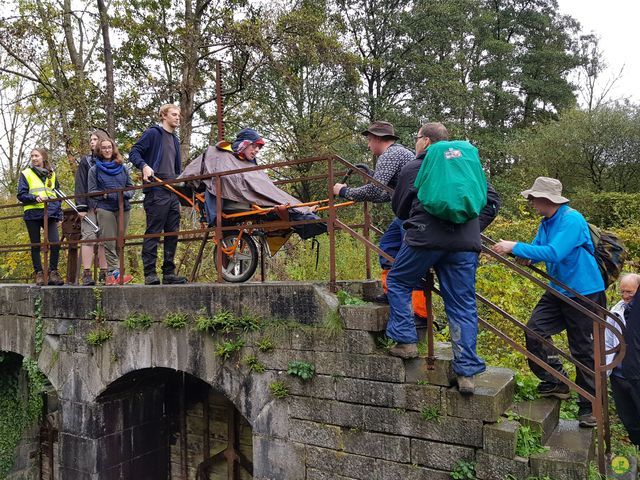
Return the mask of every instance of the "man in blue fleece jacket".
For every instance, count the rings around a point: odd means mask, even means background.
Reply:
[[[143,181],[153,181],[154,177],[163,180],[171,180],[177,178],[181,171],[180,143],[174,132],[180,122],[180,109],[176,105],[168,104],[161,107],[159,113],[161,124],[148,128],[132,148],[129,157],[130,162],[143,172]],[[180,224],[180,205],[176,194],[163,187],[145,188],[144,206],[146,217],[146,234],[178,232]],[[186,278],[176,275],[174,259],[178,241],[178,236],[164,236],[164,259],[162,267],[163,276],[162,284],[177,284],[186,283]],[[150,285],[161,284],[156,271],[158,237],[144,238],[142,250],[142,257],[144,268],[145,284]]]
[[[538,176],[531,188],[520,193],[531,202],[536,212],[543,217],[536,236],[531,244],[502,240],[493,247],[494,251],[501,254],[513,253],[522,265],[544,261],[549,274],[567,286],[601,306],[606,307],[605,285],[594,255],[595,251],[587,222],[581,214],[567,205],[569,200],[562,196],[562,183],[556,179]],[[548,339],[566,329],[571,356],[593,370],[594,364],[592,329],[592,320],[587,316],[546,291],[533,311],[528,327],[543,337]],[[537,386],[541,396],[552,396],[563,399],[569,398],[569,387],[530,360],[529,365],[534,374],[543,381]],[[541,341],[530,335],[526,335],[527,349],[566,376],[559,358],[549,355]],[[580,427],[596,427],[591,404],[583,396],[578,399]],[[594,393],[594,379],[577,368],[576,384],[588,392]],[[551,287],[569,297],[574,296],[551,281]],[[575,301],[593,311],[588,304],[574,297]]]

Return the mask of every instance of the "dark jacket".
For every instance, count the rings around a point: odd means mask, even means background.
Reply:
[[[145,131],[137,142],[133,146],[129,155],[129,161],[137,168],[141,170],[147,165],[156,171],[162,159],[162,136],[163,134],[161,125],[154,125]],[[176,152],[175,165],[175,169],[176,177],[181,173],[181,161],[180,144],[177,135],[173,134]],[[163,187],[155,187],[149,190],[158,189]]]
[[[95,165],[96,157],[92,154],[81,157],[75,176],[75,182],[74,195],[78,196],[89,192],[88,187],[88,177],[89,169]],[[88,210],[92,210],[96,208],[96,197],[80,197],[75,199],[77,209],[81,212],[87,212]]]
[[[638,289],[625,316],[626,320],[626,327],[623,334],[627,347],[625,356],[622,362],[622,372],[624,377],[629,380],[640,380],[640,289]]]
[[[404,240],[409,245],[415,247],[449,251],[474,251],[479,252],[481,248],[480,232],[490,224],[496,216],[500,206],[500,198],[496,191],[488,184],[487,189],[487,204],[478,217],[463,224],[455,224],[438,218],[426,212],[417,198],[417,190],[414,183],[426,153],[422,152],[415,160],[410,162],[401,170],[396,189],[392,198],[392,208],[397,217],[405,221],[403,225],[406,231]]]
[[[31,204],[36,203],[36,196],[29,193],[29,186],[27,180],[22,173],[19,178],[17,196],[18,201],[24,204]],[[59,221],[63,219],[63,214],[61,206],[61,202],[50,202],[47,203],[49,219]],[[24,211],[24,220],[39,220],[44,219],[44,209],[40,208],[37,208]],[[59,189],[59,183],[56,177],[55,189]]]
[[[107,162],[97,163],[89,170],[88,181],[89,191],[93,193],[96,192],[133,186],[130,176],[127,170],[124,166],[120,169],[111,172],[98,168],[103,164],[110,166],[114,162]],[[114,192],[95,197],[97,200],[97,208],[113,212],[117,212],[119,209],[118,193]],[[132,190],[124,192],[124,211],[130,210],[129,200],[133,197],[135,191]]]

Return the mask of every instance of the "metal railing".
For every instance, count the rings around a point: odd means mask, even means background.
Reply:
[[[119,280],[123,281],[126,270],[124,250],[127,245],[140,245],[139,241],[146,238],[163,238],[167,236],[178,236],[181,242],[203,241],[197,260],[202,257],[202,247],[212,233],[214,243],[221,239],[225,231],[243,229],[276,230],[297,225],[326,222],[329,241],[329,288],[335,292],[337,287],[336,268],[336,231],[346,232],[365,247],[366,277],[371,279],[371,251],[393,262],[391,257],[370,240],[370,233],[383,234],[372,223],[368,202],[362,202],[363,222],[355,225],[348,225],[339,218],[333,187],[337,175],[343,175],[344,171],[335,172],[335,168],[345,168],[362,177],[364,182],[370,182],[392,195],[393,190],[345,160],[335,155],[328,155],[265,165],[261,165],[163,182],[147,183],[130,187],[49,200],[44,202],[99,196],[115,192],[118,196],[119,231],[117,236],[92,240],[66,240],[54,243],[48,242],[48,208],[43,209],[45,214],[43,242],[35,244],[0,245],[0,253],[25,250],[38,245],[44,253],[44,266],[48,261],[49,250],[53,244],[75,249],[79,245],[116,241],[121,273]],[[217,213],[215,226],[171,232],[127,235],[124,229],[124,192],[181,183],[187,181],[212,179],[218,192],[222,191],[222,177],[259,170],[284,168],[311,163],[325,163],[327,173],[294,179],[280,180],[273,183],[282,184],[306,181],[327,180],[327,218],[294,222],[281,220],[255,224],[251,222],[223,226],[223,211],[222,202],[216,202]],[[542,337],[504,310],[479,293],[475,294],[479,302],[529,335],[542,342],[545,348],[557,354],[587,375],[594,379],[595,390],[593,394],[581,387],[532,353],[510,336],[483,318],[479,318],[480,324],[564,384],[591,402],[597,423],[598,466],[601,473],[605,472],[605,456],[611,451],[607,398],[607,372],[620,365],[625,353],[625,345],[622,333],[604,320],[607,316],[613,319],[614,323],[622,328],[620,320],[605,309],[534,267],[522,267],[509,259],[494,252],[488,246],[496,242],[483,235],[483,253],[557,298],[590,318],[593,323],[594,357],[596,361],[594,366],[585,365],[556,346],[550,339]],[[439,294],[431,272],[425,272],[427,279],[425,290],[428,306],[427,362],[433,366],[434,353],[432,292]],[[615,349],[604,351],[604,333],[608,328],[620,341]],[[218,248],[216,257],[217,281],[222,281],[223,248]],[[548,285],[544,280],[550,280],[575,297],[568,297]],[[617,351],[616,359],[610,364],[605,364],[604,356]],[[0,217],[0,221],[18,218],[22,215],[9,215]],[[192,281],[197,278],[197,261],[191,276]],[[20,206],[16,204],[0,206],[0,210]],[[577,297],[590,308],[575,301]],[[265,279],[263,265],[261,279]],[[45,284],[47,272],[45,267]]]

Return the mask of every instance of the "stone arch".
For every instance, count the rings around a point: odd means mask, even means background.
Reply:
[[[96,425],[94,430],[101,432],[97,437],[96,462],[99,474],[106,477],[137,478],[138,473],[144,471],[148,478],[207,478],[216,474],[227,476],[227,469],[236,471],[234,478],[250,478],[253,473],[253,439],[251,425],[228,398],[207,382],[188,373],[166,368],[157,367],[131,371],[110,384],[97,396],[93,409]]]

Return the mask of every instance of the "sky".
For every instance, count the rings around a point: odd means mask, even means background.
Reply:
[[[626,97],[636,103],[640,103],[640,0],[558,0],[559,8],[561,13],[570,15],[580,22],[584,33],[595,33],[600,39],[600,46],[607,64],[608,68],[603,77],[605,80],[615,77],[624,65],[622,76],[614,86],[609,97],[611,99]]]

